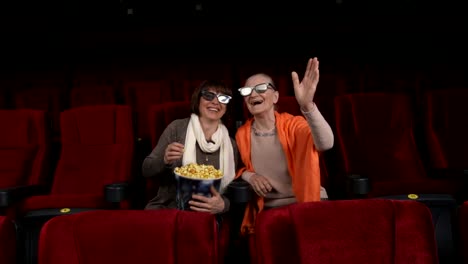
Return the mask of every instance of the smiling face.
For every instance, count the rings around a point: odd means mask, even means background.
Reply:
[[[206,99],[204,98],[206,97],[201,96],[199,103],[199,108],[200,118],[204,118],[208,120],[217,121],[219,121],[223,116],[226,113],[227,105],[219,102],[218,98],[215,96],[211,101]],[[205,91],[208,91],[217,94],[218,92],[213,88],[209,88]]]
[[[205,119],[207,121],[215,121],[219,122],[221,118],[226,118],[224,113],[231,111],[229,104],[232,97],[232,90],[221,81],[217,80],[206,80],[201,83],[197,89],[192,93],[191,106],[191,113],[198,115],[201,119]]]
[[[275,104],[277,103],[279,96],[278,92],[270,86],[268,87],[272,89],[267,89],[264,93],[259,93],[253,89],[251,94],[244,97],[244,101],[249,111],[253,116],[273,114],[275,109]],[[258,74],[252,76],[248,78],[244,86],[247,87],[254,87],[260,84],[268,83],[272,83],[272,79],[268,76],[264,74]]]

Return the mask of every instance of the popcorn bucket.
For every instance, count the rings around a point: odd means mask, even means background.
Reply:
[[[204,179],[185,176],[179,174],[174,171],[175,176],[177,183],[177,193],[176,200],[178,209],[183,210],[190,210],[190,206],[188,202],[192,199],[192,194],[202,195],[206,197],[212,197],[211,189],[210,189],[212,185],[218,192],[221,184],[222,177],[211,179]]]

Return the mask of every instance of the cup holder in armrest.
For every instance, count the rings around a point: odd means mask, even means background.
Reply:
[[[347,176],[347,190],[349,195],[355,198],[358,197],[365,197],[370,191],[370,181],[368,177],[357,174],[351,174]]]
[[[227,188],[226,194],[228,198],[229,198],[231,203],[247,203],[252,197],[252,191],[253,191],[249,183],[243,180],[237,180],[232,182],[231,182]]]
[[[114,183],[106,185],[105,188],[104,193],[105,191],[105,197],[106,201],[110,202],[115,203],[121,202],[127,198],[128,187],[128,183],[123,182],[121,183]]]

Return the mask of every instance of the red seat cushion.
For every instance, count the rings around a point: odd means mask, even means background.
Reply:
[[[4,216],[0,216],[0,263],[5,264],[13,264],[17,263],[16,259],[16,243],[13,241],[16,241],[16,231],[15,227],[13,223],[9,218]]]
[[[97,106],[88,106],[73,108],[63,112],[61,116],[62,140],[60,156],[54,175],[52,188],[50,194],[45,196],[28,197],[22,204],[21,209],[24,213],[31,210],[68,207],[93,208],[107,208],[109,204],[105,203],[104,191],[107,184],[127,182],[131,184],[133,177],[134,141],[131,110],[129,106],[121,105],[101,105]]]
[[[212,214],[183,211],[172,209],[146,210],[90,211],[71,215],[59,216],[46,223],[41,232],[39,246],[38,264],[72,264],[85,263],[89,264],[108,263],[138,263],[142,264],[159,263],[200,263],[211,264],[218,263],[218,232],[215,218]]]
[[[394,263],[398,264],[415,263],[438,263],[434,229],[431,214],[428,208],[422,203],[411,201],[376,199],[364,199],[362,200],[346,200],[300,203],[264,211],[258,215],[254,242],[255,246],[252,253],[259,263],[319,263],[324,264],[331,263]]]
[[[46,180],[50,161],[49,156],[50,144],[49,135],[46,126],[45,112],[41,110],[20,109],[14,110],[0,110],[0,124],[3,124],[0,130],[0,188],[5,188],[23,185],[46,184]]]

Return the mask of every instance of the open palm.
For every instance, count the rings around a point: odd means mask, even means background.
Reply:
[[[299,81],[299,76],[294,70],[292,73],[292,79],[294,87],[295,96],[298,103],[303,110],[310,109],[313,107],[313,101],[319,79],[319,72],[318,65],[319,67],[319,62],[317,58],[311,58],[308,62],[304,76],[302,80],[303,81]]]

